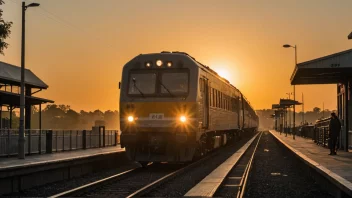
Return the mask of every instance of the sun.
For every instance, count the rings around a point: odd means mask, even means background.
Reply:
[[[216,69],[216,71],[219,75],[220,76],[228,80],[229,80],[230,75],[229,71],[228,71],[224,69]]]

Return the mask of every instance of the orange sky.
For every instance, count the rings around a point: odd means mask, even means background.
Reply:
[[[118,109],[119,102],[118,83],[121,77],[122,66],[133,57],[141,53],[168,51],[185,51],[201,62],[217,70],[228,72],[230,82],[240,89],[251,102],[256,109],[271,108],[271,104],[278,102],[280,97],[286,97],[286,93],[293,90],[288,81],[294,66],[294,50],[281,48],[284,43],[298,44],[298,63],[351,48],[352,42],[347,40],[347,36],[352,30],[351,22],[352,14],[352,0],[333,1],[329,0],[301,0],[293,1],[271,0],[267,1],[255,0],[240,1],[232,0],[215,1],[211,0],[144,0],[105,0],[101,1],[85,0],[35,0],[26,3],[39,2],[41,7],[27,9],[26,66],[34,72],[49,85],[49,89],[37,95],[54,100],[58,104],[68,104],[75,110]],[[3,7],[5,20],[13,21],[11,38],[6,41],[10,44],[4,56],[0,55],[0,60],[13,64],[20,65],[20,30],[21,13],[20,0],[5,0]],[[325,108],[336,109],[336,85],[325,85],[323,86],[297,86],[295,91],[298,100],[304,92],[306,111],[316,106],[322,107],[325,102]]]

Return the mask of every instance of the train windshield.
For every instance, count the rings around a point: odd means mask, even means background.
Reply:
[[[144,94],[155,94],[156,82],[156,73],[132,73],[130,76],[129,89],[128,94],[133,95],[139,95],[144,96]]]
[[[155,97],[159,96],[166,97],[176,97],[187,96],[189,89],[189,71],[170,71],[160,70],[154,71],[136,70],[131,72],[129,77],[129,81],[128,94],[135,97]]]
[[[161,78],[162,84],[165,86],[161,86],[161,92],[162,94],[169,93],[176,94],[174,95],[184,94],[188,93],[188,73],[184,72],[175,72],[173,73],[163,73]]]

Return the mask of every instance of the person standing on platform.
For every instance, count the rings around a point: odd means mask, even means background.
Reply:
[[[341,128],[341,124],[338,118],[335,113],[331,113],[331,119],[329,125],[329,140],[330,154],[328,155],[336,155],[336,148],[337,138],[340,132]]]

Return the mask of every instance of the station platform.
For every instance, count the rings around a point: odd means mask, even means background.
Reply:
[[[0,195],[15,192],[48,183],[76,177],[103,169],[112,168],[128,160],[123,149],[119,145],[102,148],[93,148],[84,150],[68,151],[49,154],[35,154],[28,156],[24,159],[19,159],[15,157],[5,158],[0,158]]]
[[[270,133],[274,135],[274,137],[282,143],[289,149],[295,153],[305,163],[315,170],[320,173],[331,182],[337,186],[343,191],[350,196],[352,196],[352,153],[343,151],[337,152],[337,155],[328,155],[331,151],[329,149],[315,144],[313,140],[308,138],[304,138],[297,136],[293,139],[292,134],[285,137],[285,133],[280,133],[274,130],[270,130]]]
[[[125,151],[118,145],[116,146],[101,148],[95,148],[83,150],[70,151],[62,152],[47,154],[35,154],[25,157],[25,159],[19,159],[16,157],[12,157],[8,158],[4,157],[0,158],[0,172],[2,171],[14,169],[19,168],[36,166],[46,164],[56,163],[61,162],[87,158],[96,156],[105,155],[113,153]]]

